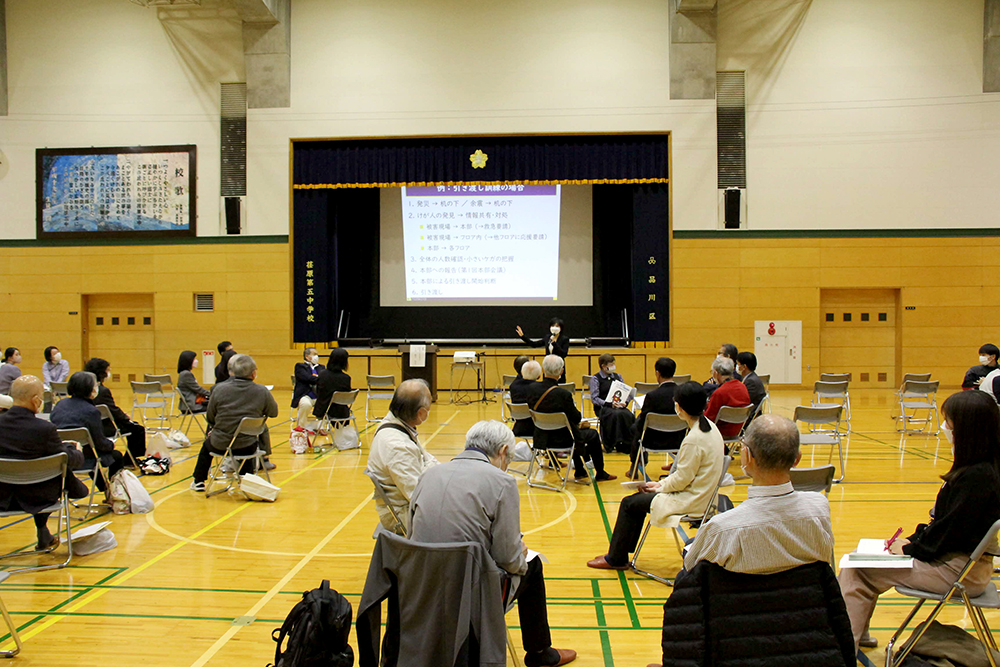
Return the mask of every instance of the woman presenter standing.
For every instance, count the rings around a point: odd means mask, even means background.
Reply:
[[[535,340],[527,337],[520,326],[516,326],[516,332],[523,342],[533,347],[539,347],[544,346],[546,350],[546,354],[554,354],[564,359],[567,357],[570,341],[569,337],[565,334],[563,321],[559,317],[554,317],[549,322],[550,337]],[[566,382],[565,368],[562,376],[560,382]]]

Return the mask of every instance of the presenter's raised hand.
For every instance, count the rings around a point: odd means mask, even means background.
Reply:
[[[517,327],[516,325],[516,333],[517,333],[519,337],[523,337],[524,335],[522,328],[518,325]]]

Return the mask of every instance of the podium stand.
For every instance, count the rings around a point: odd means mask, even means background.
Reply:
[[[411,367],[410,362],[410,344],[399,345],[398,350],[402,356],[402,380],[415,379],[423,379],[428,383],[431,391],[432,401],[436,402],[437,398],[436,371],[438,346],[430,344],[426,345],[425,364],[423,367]]]

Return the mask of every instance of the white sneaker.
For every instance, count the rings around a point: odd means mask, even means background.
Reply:
[[[189,488],[193,491],[198,492],[205,492],[205,482],[198,482],[192,481]]]

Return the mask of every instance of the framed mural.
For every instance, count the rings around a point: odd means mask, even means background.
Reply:
[[[196,145],[180,145],[36,150],[36,226],[38,239],[70,239],[91,240],[134,239],[196,236]]]

